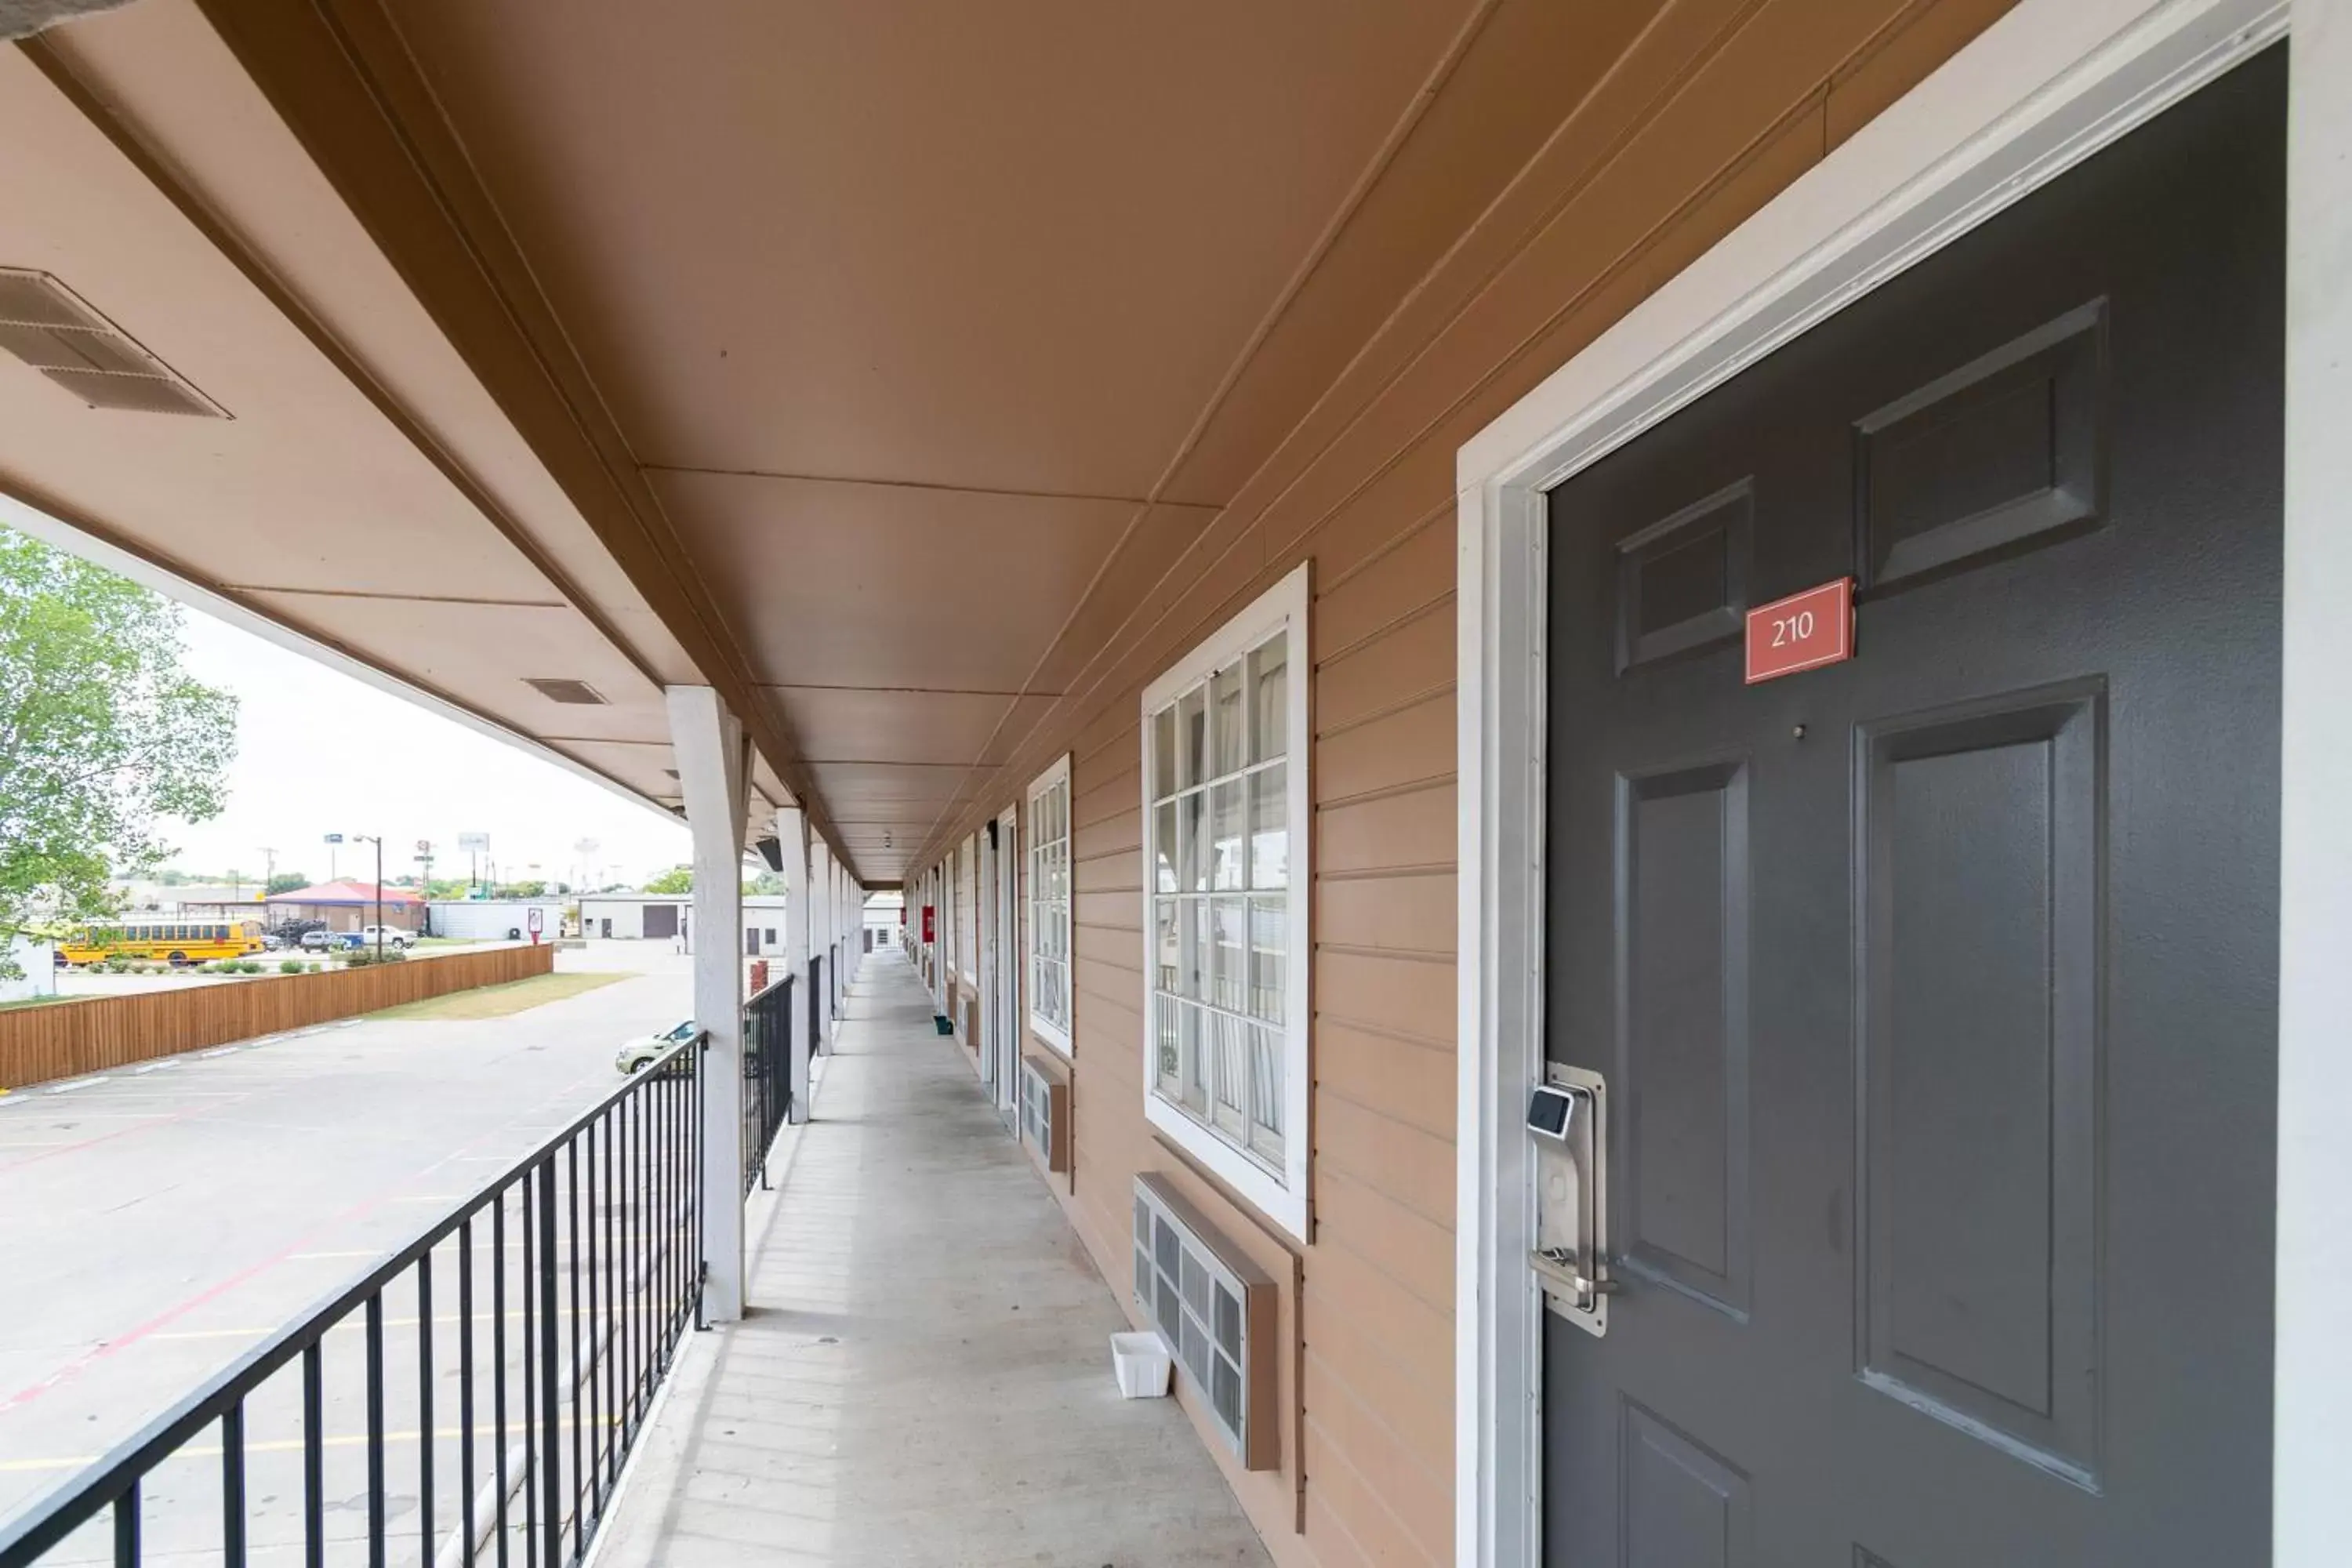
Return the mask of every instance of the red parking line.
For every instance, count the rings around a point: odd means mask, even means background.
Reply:
[[[115,1139],[181,1121],[202,1112],[222,1110],[250,1098],[253,1090],[226,1100],[197,1106],[141,1121],[134,1124],[78,1142],[60,1144],[46,1152],[0,1164],[0,1175],[61,1155],[94,1147]]]
[[[292,1254],[343,1225],[382,1205],[394,1192],[512,1127],[511,1119],[378,1189],[375,1193],[303,1232],[276,1252],[183,1300],[125,1333],[100,1343],[58,1368],[47,1377],[0,1400],[0,1415],[19,1407],[154,1333],[199,1307],[284,1262]],[[592,1071],[543,1100],[532,1111],[560,1099],[567,1099],[581,1086],[604,1074]]]

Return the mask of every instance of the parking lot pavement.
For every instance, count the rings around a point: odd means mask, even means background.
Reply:
[[[394,1250],[621,1082],[612,1060],[623,1038],[672,1026],[690,1011],[690,960],[652,943],[559,956],[559,968],[627,972],[631,978],[516,1015],[482,1020],[352,1021],[194,1053],[0,1098],[0,1519],[59,1482],[258,1341]]]

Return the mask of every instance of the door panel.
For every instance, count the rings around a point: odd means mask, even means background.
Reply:
[[[1747,987],[1746,780],[1742,763],[1718,763],[1623,780],[1618,862],[1626,881],[1619,919],[1625,968],[1620,981],[1624,1002],[1617,1078],[1626,1100],[1626,1266],[1736,1313],[1746,1308],[1748,1242]]]
[[[2268,1554],[2276,934],[2284,58],[2278,49],[2236,70],[1563,485],[1551,498],[1547,1054],[1609,1077],[1616,1278],[1605,1338],[1546,1317],[1546,1557],[1553,1564],[1878,1564],[1885,1568],[2261,1563]],[[1848,575],[1856,581],[1855,658],[1750,687],[1742,679],[1746,610]]]
[[[2104,690],[2096,685],[1863,728],[1858,753],[1856,848],[1860,907],[1863,1366],[1867,1380],[1938,1416],[2013,1440],[2036,1459],[2091,1484],[2097,1386],[2095,1199],[2099,793]]]

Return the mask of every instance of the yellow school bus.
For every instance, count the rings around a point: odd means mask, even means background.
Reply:
[[[63,963],[84,965],[115,956],[182,963],[245,957],[263,950],[262,925],[256,921],[159,919],[130,921],[75,929],[63,937],[57,950]]]

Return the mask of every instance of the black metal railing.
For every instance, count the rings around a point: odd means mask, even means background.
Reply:
[[[699,1318],[703,1273],[699,1197],[704,1040],[676,1047],[359,1280],[269,1339],[0,1530],[0,1568],[58,1562],[171,1563],[350,1563],[550,1568],[579,1562],[593,1538],[680,1340]]]
[[[778,1132],[789,1118],[792,1104],[791,1036],[794,977],[790,974],[755,994],[746,1004],[743,1016],[743,1188],[747,1194],[755,1186],[768,1185],[767,1158]]]

